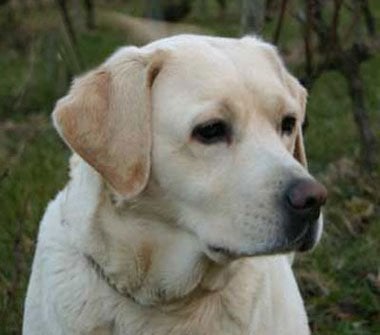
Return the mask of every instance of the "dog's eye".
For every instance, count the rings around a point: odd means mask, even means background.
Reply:
[[[292,116],[287,116],[283,118],[281,126],[281,130],[282,134],[286,135],[290,135],[292,134],[296,124],[296,118]]]
[[[192,134],[192,138],[204,144],[212,144],[220,142],[230,142],[231,136],[231,129],[229,125],[225,121],[221,120],[211,120],[204,123],[198,125],[193,129]]]

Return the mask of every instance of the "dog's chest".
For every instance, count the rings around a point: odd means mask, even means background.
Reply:
[[[203,335],[248,335],[248,330],[251,317],[251,304],[250,299],[241,299],[237,296],[232,296],[232,292],[226,292],[226,294],[210,294],[210,296],[197,301],[189,301],[187,305],[182,308],[177,310],[153,309],[129,311],[128,315],[121,313],[116,317],[112,333],[114,335],[182,335],[186,334]]]
[[[188,297],[175,304],[163,307],[157,306],[150,308],[140,306],[137,308],[130,305],[116,314],[114,321],[113,335],[202,335],[249,335],[252,320],[257,286],[261,281],[261,276],[255,276],[248,262],[242,262],[238,272],[234,275],[225,287],[219,290],[213,291],[200,290],[195,292]]]

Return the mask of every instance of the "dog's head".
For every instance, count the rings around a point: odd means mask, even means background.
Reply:
[[[237,256],[279,253],[294,250],[309,250],[320,237],[322,222],[320,210],[327,196],[324,187],[314,180],[307,171],[301,127],[305,115],[306,91],[286,70],[273,47],[255,38],[230,39],[194,36],[179,36],[153,43],[141,49],[130,47],[119,50],[97,69],[76,80],[67,96],[58,102],[53,117],[57,129],[69,146],[95,169],[115,192],[129,200],[143,194],[152,179],[162,197],[175,210],[178,228],[187,230],[198,237],[210,257],[217,259],[221,253]]]

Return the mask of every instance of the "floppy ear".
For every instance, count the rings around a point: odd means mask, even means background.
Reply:
[[[307,169],[308,165],[306,155],[304,143],[303,134],[302,124],[305,120],[306,107],[307,93],[306,89],[297,82],[297,91],[298,89],[297,95],[297,99],[299,102],[301,106],[303,113],[303,119],[298,124],[294,150],[293,154],[296,159]]]
[[[153,77],[158,73],[159,61],[151,62],[138,58],[134,52],[129,57],[127,53],[121,57],[112,58],[101,67],[75,80],[67,96],[59,100],[53,112],[54,125],[67,144],[89,164],[100,173],[116,192],[128,198],[138,195],[145,187],[148,181],[150,172],[151,135],[151,109],[150,94]]]
[[[302,127],[301,125],[297,127],[297,132],[293,154],[296,159],[306,168],[308,167],[307,161],[304,144],[302,129]]]
[[[293,152],[293,156],[307,169],[308,166],[307,161],[305,149],[303,136],[302,123],[304,122],[306,110],[307,92],[305,88],[299,83],[297,79],[288,73],[285,73],[285,80],[288,88],[293,97],[297,100],[300,105],[302,112],[302,118],[301,122],[298,122],[294,149]]]

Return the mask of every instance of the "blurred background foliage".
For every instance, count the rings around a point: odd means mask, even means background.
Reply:
[[[195,33],[236,37],[248,33],[257,33],[277,45],[286,63],[309,90],[308,117],[305,134],[310,168],[329,188],[330,196],[326,211],[325,231],[321,244],[312,254],[297,256],[295,267],[314,334],[380,334],[380,174],[379,161],[380,109],[380,37],[378,30],[380,15],[380,2],[376,0],[106,0],[0,0],[0,325],[0,334],[21,334],[23,302],[34,250],[39,221],[48,202],[67,180],[67,160],[70,154],[51,127],[49,116],[57,99],[65,93],[74,76],[102,62],[109,54],[122,45],[133,44],[141,45],[158,38],[179,33]]]

